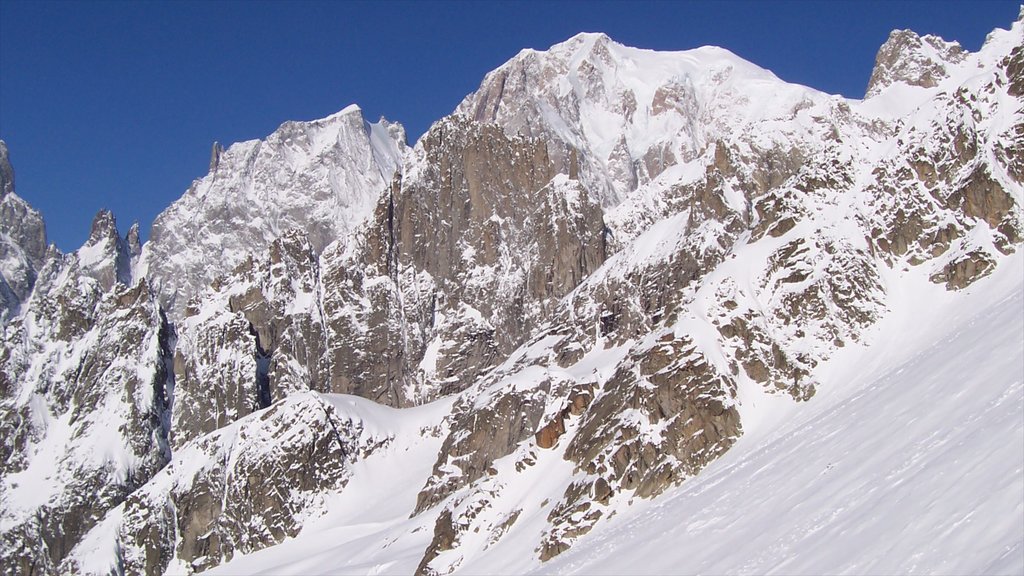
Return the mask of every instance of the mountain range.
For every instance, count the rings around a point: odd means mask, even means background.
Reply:
[[[0,568],[4,574],[627,573],[1024,573],[1024,11],[1008,30],[995,29],[976,54],[936,37],[895,30],[880,49],[864,99],[854,100],[789,83],[720,47],[662,53],[623,46],[602,34],[582,33],[545,51],[525,50],[484,77],[480,87],[411,146],[398,122],[368,121],[354,105],[322,120],[285,123],[266,139],[212,147],[209,171],[159,215],[145,244],[136,225],[122,235],[112,212],[97,213],[85,246],[66,254],[47,244],[43,217],[17,195],[8,147],[0,141]]]

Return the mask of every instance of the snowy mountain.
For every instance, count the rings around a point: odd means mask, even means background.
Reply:
[[[157,217],[139,263],[142,275],[150,279],[161,295],[161,302],[174,320],[178,318],[190,299],[221,274],[228,272],[253,252],[263,252],[275,238],[292,229],[303,229],[317,252],[336,239],[347,235],[368,217],[381,190],[389,184],[405,149],[405,134],[401,126],[382,119],[376,124],[365,121],[359,108],[354,105],[326,118],[309,122],[286,122],[265,140],[237,143],[224,150],[215,142],[208,175],[194,182],[185,194]]]
[[[545,51],[524,51],[485,77],[479,88],[409,148],[398,124],[365,122],[357,106],[318,121],[286,123],[267,139],[213,149],[210,172],[156,219],[150,241],[139,247],[137,227],[122,238],[111,213],[100,212],[85,247],[66,255],[46,246],[41,218],[15,195],[6,147],[2,147],[3,345],[0,349],[0,425],[4,437],[0,487],[0,548],[9,574],[355,573],[694,572],[1023,572],[1024,568],[1024,212],[1024,16],[1008,30],[995,30],[977,54],[932,36],[895,31],[880,51],[864,100],[851,100],[791,84],[719,47],[660,53],[623,46],[600,34],[581,34]]]

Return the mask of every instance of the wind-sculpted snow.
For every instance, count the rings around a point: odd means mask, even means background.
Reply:
[[[77,502],[39,456],[65,406],[90,411],[62,398],[71,358],[102,343],[147,341],[174,388],[169,412],[157,392],[138,417],[174,455],[162,472],[150,465],[88,518],[36,515],[5,471],[5,551],[68,521],[69,536],[18,555],[43,571],[163,573],[414,573],[568,571],[823,572],[924,571],[1020,572],[1021,480],[1019,331],[979,304],[990,294],[1019,322],[1024,164],[1024,21],[996,31],[975,55],[936,38],[897,31],[880,51],[866,100],[850,100],[790,84],[720,48],[662,54],[620,46],[603,35],[583,34],[543,52],[526,50],[501,67],[408,151],[387,124],[367,125],[352,107],[323,121],[286,124],[267,140],[214,149],[210,172],[161,217],[139,261],[136,235],[121,240],[101,213],[87,246],[67,258],[53,251],[5,332],[3,395],[6,461],[51,479],[55,502]],[[149,278],[176,322],[165,325],[143,281],[130,292],[150,313],[146,337],[113,325],[97,312],[142,278]],[[975,493],[995,485],[992,497],[947,498],[956,482],[904,471],[962,472],[944,453],[965,457]],[[617,541],[650,554],[671,547],[664,560],[643,565]],[[964,301],[979,323],[943,324]],[[965,422],[961,448],[948,453],[950,422]],[[844,555],[848,538],[871,550],[871,562]],[[985,511],[998,531],[972,527],[971,506]],[[1012,352],[985,368],[987,348]],[[986,437],[988,414],[1003,442]],[[1000,460],[989,469],[973,448]],[[892,547],[903,525],[910,540]],[[649,517],[659,529],[638,528]]]

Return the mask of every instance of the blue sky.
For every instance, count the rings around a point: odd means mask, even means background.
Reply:
[[[18,192],[43,213],[51,241],[67,252],[84,243],[92,216],[101,208],[113,209],[123,233],[133,220],[141,222],[145,236],[154,217],[206,172],[212,141],[229,143],[267,136],[283,121],[317,119],[357,102],[371,120],[381,116],[404,123],[412,141],[478,86],[483,76],[525,47],[543,49],[582,31],[602,31],[623,44],[662,50],[681,50],[709,44],[722,46],[788,80],[851,97],[862,96],[878,48],[894,27],[936,34],[976,51],[992,28],[1009,26],[1019,14],[1019,1],[927,2],[581,2],[283,2],[101,2],[0,0],[0,136],[10,148]]]

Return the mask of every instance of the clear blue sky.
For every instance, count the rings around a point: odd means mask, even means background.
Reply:
[[[229,143],[267,136],[283,121],[317,119],[357,102],[371,120],[382,115],[405,124],[411,142],[478,86],[483,76],[525,47],[544,49],[581,31],[602,31],[626,45],[677,51],[709,44],[722,46],[788,80],[852,97],[862,96],[877,49],[894,27],[936,34],[976,51],[992,28],[1009,27],[1019,13],[1019,1],[927,2],[581,2],[313,2],[125,2],[0,0],[0,136],[10,147],[18,193],[43,213],[51,241],[67,252],[84,243],[93,214],[101,208],[113,209],[123,233],[137,219],[146,235],[154,217],[206,172],[211,142]]]

